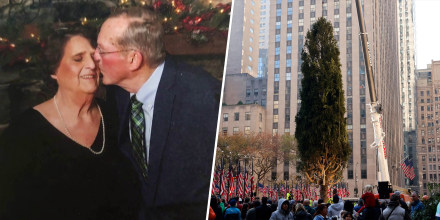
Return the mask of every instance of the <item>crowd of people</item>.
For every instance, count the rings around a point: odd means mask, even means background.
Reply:
[[[399,191],[394,192],[390,199],[380,200],[375,198],[373,192],[373,188],[370,184],[364,187],[364,193],[355,205],[351,200],[343,200],[335,193],[332,198],[331,203],[325,203],[323,199],[315,201],[307,199],[294,201],[291,197],[279,199],[278,201],[272,201],[265,197],[260,198],[256,197],[252,201],[248,198],[242,199],[237,197],[231,199],[227,202],[219,197],[215,196],[211,196],[209,220],[306,220],[350,220],[355,219],[364,220],[401,220],[414,219],[417,212],[423,211],[424,207],[423,203],[419,199],[419,195],[415,192],[412,193],[412,201],[407,203],[402,199]]]

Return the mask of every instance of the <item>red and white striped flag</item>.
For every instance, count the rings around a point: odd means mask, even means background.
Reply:
[[[408,179],[413,180],[415,177],[414,169],[412,161],[411,161],[407,158],[401,163],[401,167],[405,175]]]
[[[228,177],[229,190],[229,194],[228,197],[231,198],[231,197],[235,191],[235,185],[233,177],[232,168],[233,167],[230,167]]]
[[[226,197],[228,193],[227,194],[226,185],[226,178],[224,173],[224,169],[222,169],[221,172],[221,179],[220,177],[221,181],[221,186],[220,193],[222,197]]]
[[[243,195],[243,183],[244,185],[243,181],[243,177],[241,173],[239,173],[238,180],[238,195],[241,195],[239,196]]]

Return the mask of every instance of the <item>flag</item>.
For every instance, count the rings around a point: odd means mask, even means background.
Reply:
[[[238,181],[238,194],[240,197],[243,193],[243,177],[240,170],[240,161],[238,164],[238,174],[239,172]]]
[[[251,175],[251,180],[250,178],[251,186],[251,191],[252,193],[255,192],[256,183],[255,185],[254,182],[254,177],[255,176]]]
[[[211,188],[212,188],[211,192],[211,196],[215,196],[215,175],[213,175],[212,185]]]
[[[245,197],[249,195],[250,193],[250,189],[248,183],[248,173],[245,173],[244,180],[245,178],[244,182],[245,188]]]
[[[285,190],[283,185],[281,183],[281,188],[280,189],[282,197],[284,197],[285,193]]]
[[[226,197],[227,193],[226,186],[226,179],[224,171],[224,164],[222,161],[222,167],[220,173],[220,182],[221,186],[219,187],[221,187],[220,192],[221,196]]]
[[[235,190],[235,186],[234,182],[232,169],[232,165],[230,164],[228,177],[229,187],[229,193],[228,197],[231,198],[232,195]]]
[[[415,177],[414,169],[412,161],[411,161],[407,158],[401,163],[401,167],[405,175],[408,179],[413,180]]]

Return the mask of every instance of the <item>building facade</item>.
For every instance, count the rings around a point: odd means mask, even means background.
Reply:
[[[220,131],[222,135],[235,135],[240,133],[246,135],[253,134],[257,134],[263,132],[265,125],[265,120],[266,112],[265,108],[260,105],[256,104],[247,104],[243,105],[222,106],[222,115],[220,123]]]
[[[223,97],[223,104],[226,105],[249,104],[258,104],[262,106],[266,106],[267,88],[267,79],[262,77],[256,78],[246,73],[240,73],[236,74],[229,74],[225,76],[225,83]]]
[[[259,53],[260,11],[260,0],[244,0],[242,1],[234,1],[233,5],[230,29],[230,33],[228,43],[228,52],[226,66],[227,64],[226,74],[247,73],[255,77],[258,77],[259,61]]]
[[[426,195],[428,194],[428,187],[429,183],[439,183],[440,175],[440,126],[439,122],[440,102],[440,61],[433,61],[431,65],[426,69],[417,70],[417,117],[417,157],[415,161],[413,158],[413,163],[417,163],[419,180],[420,193]]]
[[[266,131],[275,134],[295,134],[295,116],[301,105],[300,95],[302,75],[301,70],[301,52],[305,42],[305,35],[315,21],[322,16],[331,21],[334,27],[334,35],[339,44],[347,113],[347,127],[349,142],[352,147],[352,155],[349,161],[348,167],[344,172],[344,181],[349,183],[349,189],[352,196],[356,186],[360,188],[367,184],[377,185],[377,165],[376,150],[368,147],[373,141],[374,133],[370,118],[368,103],[370,102],[365,73],[365,67],[359,34],[359,28],[355,2],[351,0],[312,0],[308,1],[300,0],[274,0],[271,5],[268,54],[267,111]],[[400,85],[398,51],[398,39],[397,16],[389,11],[397,11],[397,1],[376,1],[364,1],[363,8],[366,26],[369,37],[370,50],[378,98],[384,108],[382,125],[386,134],[385,139],[388,163],[392,184],[402,186],[403,182],[399,164],[401,158],[403,145],[402,112],[400,105]]]

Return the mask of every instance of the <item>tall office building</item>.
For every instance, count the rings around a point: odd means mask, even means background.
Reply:
[[[230,30],[229,43],[228,50],[226,74],[247,73],[255,77],[258,77],[259,61],[259,36],[260,28],[259,24],[260,14],[260,0],[242,0],[240,1],[233,1],[233,5],[231,21]]]
[[[403,107],[403,123],[404,131],[416,130],[415,103],[414,97],[415,93],[415,58],[414,51],[415,53],[414,42],[414,23],[413,0],[398,0],[398,11],[397,9],[399,34],[398,40],[399,44],[399,67],[401,82],[400,80],[401,94],[401,103]]]
[[[440,126],[439,122],[440,102],[440,61],[433,61],[431,65],[428,65],[428,69],[422,69],[416,70],[417,78],[417,88],[416,92],[417,104],[417,157],[413,158],[413,163],[418,165],[418,169],[414,171],[418,173],[418,182],[417,184],[420,188],[420,194],[428,194],[428,189],[427,185],[430,183],[439,183],[440,177]]]
[[[399,61],[400,83],[400,92],[401,96],[400,99],[402,106],[403,125],[404,137],[404,157],[416,158],[415,145],[416,135],[415,131],[416,127],[416,111],[415,106],[416,102],[415,97],[416,97],[415,78],[414,32],[414,12],[413,10],[414,6],[412,0],[398,0],[398,11],[397,9],[399,36],[398,38],[399,46]],[[418,185],[417,182],[418,177],[416,174],[416,178],[412,181],[406,178],[405,185],[410,186],[413,188]],[[414,165],[417,170],[417,164],[414,164]]]
[[[370,118],[368,103],[370,102],[365,73],[365,66],[359,37],[359,28],[355,2],[351,0],[272,0],[271,5],[268,54],[268,66],[266,131],[275,134],[294,134],[295,128],[295,117],[301,105],[300,95],[302,75],[301,70],[301,52],[305,42],[306,33],[317,19],[322,16],[331,21],[334,27],[334,35],[338,42],[341,53],[340,56],[346,101],[347,116],[347,127],[349,142],[352,147],[352,154],[348,164],[348,168],[344,171],[344,181],[349,183],[350,194],[354,196],[354,188],[360,188],[367,184],[377,185],[377,161],[376,150],[368,147],[373,141],[374,133]],[[403,180],[399,164],[401,158],[403,145],[402,112],[400,105],[400,85],[398,51],[398,33],[396,13],[389,13],[397,10],[397,1],[387,1],[373,0],[363,2],[363,9],[369,40],[372,61],[378,99],[383,105],[383,116],[382,125],[385,133],[386,153],[392,184],[402,186]],[[291,175],[286,178],[295,178],[295,168],[290,168]],[[278,173],[287,166],[284,161],[284,168],[276,168]]]
[[[259,23],[260,21],[259,27],[260,25],[259,38],[259,52],[258,73],[258,77],[266,77],[268,72],[267,65],[267,52],[269,36],[269,30],[268,32],[269,26],[270,4],[270,0],[260,0],[260,16]]]

